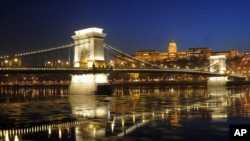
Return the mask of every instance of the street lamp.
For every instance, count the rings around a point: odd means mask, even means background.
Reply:
[[[48,62],[45,62],[45,67],[52,67],[53,65],[54,64],[50,61],[46,61]]]
[[[19,59],[18,58],[14,58],[13,66],[16,67],[20,64],[17,63],[19,63]]]
[[[61,65],[61,60],[58,60],[57,63],[57,67],[60,67]]]
[[[68,68],[69,66],[69,62],[67,60],[65,63]]]
[[[124,63],[122,61],[121,64],[121,68],[123,68]]]
[[[144,63],[141,63],[141,67],[144,68]]]
[[[9,66],[9,60],[7,59],[4,60],[4,65],[5,67]]]

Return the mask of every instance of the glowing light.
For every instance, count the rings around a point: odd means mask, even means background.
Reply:
[[[62,137],[62,134],[61,129],[60,127],[58,133],[59,131],[58,135],[59,133],[59,139],[63,138]]]
[[[227,118],[227,114],[213,114],[211,115],[212,119],[221,119],[225,118],[226,119]]]
[[[81,30],[75,31],[76,36],[77,35],[80,35],[90,33],[94,33],[92,32],[98,33],[102,33],[103,29],[94,27],[93,28],[89,28]]]
[[[133,123],[135,123],[135,115],[133,113]]]
[[[125,121],[123,117],[122,120],[122,127],[124,127]]]
[[[108,83],[107,75],[105,74],[95,74],[95,83]]]
[[[51,134],[51,127],[49,126],[48,131],[49,137]]]
[[[96,136],[96,128],[93,128],[93,135]]]
[[[216,56],[210,56],[210,59],[226,59],[225,55],[218,55]]]
[[[97,108],[96,111],[96,116],[105,116],[107,112],[106,109],[102,108]]]
[[[9,141],[9,138],[8,131],[6,131],[5,136],[5,141]]]
[[[15,134],[14,141],[19,141],[17,134],[16,136]]]
[[[115,122],[114,120],[111,124],[111,129],[113,133],[114,131]]]
[[[93,62],[94,61],[89,61],[87,65],[88,68],[92,68]]]

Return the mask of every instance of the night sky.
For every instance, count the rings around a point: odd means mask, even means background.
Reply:
[[[74,31],[90,27],[96,27],[103,28],[106,34],[105,43],[132,55],[137,51],[142,50],[158,50],[162,52],[167,50],[168,43],[172,40],[176,41],[178,47],[178,51],[184,51],[189,48],[202,47],[208,47],[215,51],[222,51],[235,49],[242,53],[249,51],[250,43],[250,1],[246,0],[1,0],[0,5],[0,55],[10,54],[55,47],[68,44],[74,41],[70,38],[74,33]]]

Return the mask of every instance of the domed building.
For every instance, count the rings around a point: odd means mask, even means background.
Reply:
[[[181,68],[187,67],[191,68],[199,64],[203,64],[207,62],[209,57],[212,55],[224,55],[228,58],[233,58],[237,56],[238,56],[238,52],[234,50],[231,51],[213,52],[210,50],[212,49],[207,47],[189,48],[185,51],[178,51],[177,45],[175,41],[171,40],[167,46],[165,51],[162,52],[157,50],[141,50],[136,52],[134,56],[136,59],[141,60],[148,62],[157,64],[161,66],[172,68],[176,68],[180,67]],[[117,67],[126,68],[124,67],[139,68],[144,68],[145,64],[137,61],[125,56],[120,56],[115,59],[114,64]],[[190,64],[194,64],[191,67]]]
[[[175,41],[173,40],[171,40],[168,47],[168,53],[171,53],[169,54],[173,53],[177,53],[177,46]]]
[[[147,62],[152,62],[161,61],[159,62],[168,61],[177,61],[179,59],[186,59],[187,55],[186,56],[186,52],[177,52],[177,46],[175,41],[173,40],[171,40],[168,45],[167,50],[166,52],[160,52],[156,50],[149,50],[137,51],[135,55],[136,58],[140,60],[149,61]]]
[[[168,58],[167,56],[168,60],[177,60],[177,46],[175,41],[173,40],[171,40],[168,47]]]

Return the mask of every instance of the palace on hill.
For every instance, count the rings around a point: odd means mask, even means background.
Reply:
[[[211,56],[218,55],[224,55],[228,59],[232,59],[238,56],[240,56],[239,55],[238,51],[234,50],[226,51],[214,52],[209,48],[205,47],[199,48],[189,48],[188,50],[184,51],[178,51],[178,48],[176,43],[174,40],[170,41],[167,47],[167,51],[165,52],[161,52],[157,50],[145,50],[137,51],[134,56],[137,59],[156,64],[166,67],[171,67],[169,68],[176,67],[195,67],[195,64],[191,64],[197,62],[199,66],[202,65],[206,64],[209,60],[207,59]],[[130,67],[134,68],[139,66],[137,65],[141,65],[142,68],[144,64],[140,64],[136,63],[133,59],[123,56],[118,56],[113,63],[116,67]]]

